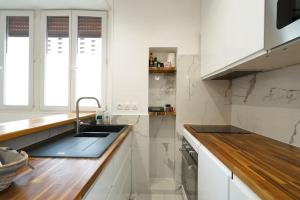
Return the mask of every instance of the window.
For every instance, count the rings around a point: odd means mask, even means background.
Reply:
[[[99,11],[73,11],[69,10],[25,11],[0,11],[0,109],[31,109],[35,111],[44,110],[63,111],[75,110],[75,103],[78,98],[84,96],[92,96],[98,98],[103,106],[105,106],[104,97],[105,97],[106,67],[106,25],[106,13]],[[85,110],[95,109],[96,104],[92,101],[83,101],[80,106],[85,106]]]
[[[47,28],[46,51],[44,67],[44,105],[47,106],[64,107],[68,106],[69,98],[69,48],[69,16],[47,16]]]
[[[0,55],[1,89],[1,107],[15,107],[19,108],[22,107],[27,108],[32,106],[32,48],[32,31],[33,29],[32,24],[32,20],[33,16],[31,12],[14,12],[13,14],[9,12],[3,12],[1,15],[1,23],[4,28],[1,33],[1,40],[0,44],[4,47],[1,51]]]
[[[73,106],[77,99],[83,96],[92,96],[102,100],[102,75],[101,77],[103,66],[103,48],[102,21],[102,17],[92,14],[89,16],[85,15],[88,13],[79,13],[81,12],[73,14],[72,18],[75,22],[76,35],[74,43],[76,43],[76,52],[74,52],[75,62],[76,67],[74,76],[73,83],[75,94],[74,93],[75,98],[73,101]],[[90,107],[95,106],[95,102],[91,101],[83,101],[82,106]]]
[[[105,23],[106,19],[103,12],[89,11],[72,11],[71,14],[67,11],[55,12],[45,12],[42,20],[47,22],[45,37],[46,42],[45,47],[46,51],[44,57],[44,63],[43,77],[44,75],[42,108],[47,110],[68,109],[75,110],[75,103],[77,99],[83,96],[92,96],[98,98],[103,105],[103,76],[105,63],[104,63],[106,43]],[[87,108],[95,106],[94,102],[84,101],[80,104]]]

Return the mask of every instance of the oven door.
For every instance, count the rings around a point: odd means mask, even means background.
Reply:
[[[291,41],[296,39],[300,37],[300,0],[266,0],[266,20],[265,24],[266,28],[265,32],[266,46],[267,49],[272,49]]]
[[[197,200],[198,198],[198,187],[197,183],[198,175],[197,163],[196,162],[190,155],[188,151],[189,150],[181,149],[180,150],[182,154],[182,179],[182,184],[184,188],[185,192],[187,196],[188,200]]]

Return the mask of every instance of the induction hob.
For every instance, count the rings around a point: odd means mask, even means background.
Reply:
[[[195,132],[200,133],[220,133],[243,134],[247,134],[252,133],[248,131],[234,126],[228,125],[190,125],[190,126]]]

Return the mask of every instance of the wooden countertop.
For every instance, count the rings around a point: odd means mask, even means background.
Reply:
[[[69,124],[75,121],[76,117],[76,113],[69,113],[67,114],[59,114],[42,117],[31,119],[21,120],[3,123],[0,124],[0,141],[3,141],[30,134],[59,126]],[[93,113],[80,113],[80,118],[83,119],[87,119],[95,116],[95,114]]]
[[[19,200],[62,200],[81,199],[111,159],[114,153],[122,143],[130,132],[133,126],[128,126],[113,143],[100,158],[94,159],[76,158],[30,158],[30,163],[35,169],[33,170],[27,167],[23,167],[18,173],[12,185],[7,189],[1,192],[0,193],[0,199]]]
[[[203,133],[197,133],[188,125],[184,125],[185,128],[222,162],[260,197],[266,200],[300,200],[300,148],[289,145],[254,133],[248,134],[225,134],[215,133],[211,134]]]

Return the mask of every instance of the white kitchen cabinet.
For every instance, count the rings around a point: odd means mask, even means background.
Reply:
[[[114,171],[115,173],[114,169],[110,163],[103,171],[98,177],[94,183],[86,194],[83,199],[88,200],[104,199],[103,200],[107,199],[109,192],[110,194],[112,183],[113,185],[113,179],[111,178],[115,176]]]
[[[260,198],[246,185],[237,177],[234,174],[233,177],[230,181],[230,185],[229,200],[260,200]]]
[[[225,56],[223,56],[225,49],[225,30],[226,24],[225,17],[226,13],[224,9],[226,6],[226,0],[202,0],[201,3],[201,66],[202,66],[201,70],[202,76],[204,76],[218,70],[221,66],[225,66]]]
[[[199,149],[198,156],[198,200],[229,200],[229,184],[232,174],[232,172],[221,162],[210,152],[203,146],[201,145]]]
[[[264,49],[264,40],[265,2],[262,0],[222,0],[226,2],[225,24],[225,50],[223,56],[225,56],[225,63],[224,67],[240,60],[250,55],[260,51]]]
[[[201,7],[201,60],[202,64],[201,75],[204,78],[223,71],[232,64],[246,57],[261,51],[264,49],[264,42],[265,2],[261,0],[202,0]]]
[[[108,197],[108,200],[124,200],[129,199],[129,198],[131,191],[131,151],[130,151],[128,143],[129,142],[128,140],[124,142],[125,144],[118,150],[117,155],[118,153],[117,158],[115,163],[116,171],[114,182],[113,182],[111,191]]]
[[[132,137],[130,133],[125,140],[114,154],[111,160],[98,177],[94,183],[86,194],[83,199],[88,200],[124,200],[129,199],[131,192],[131,167],[132,169],[131,160],[131,145]]]

